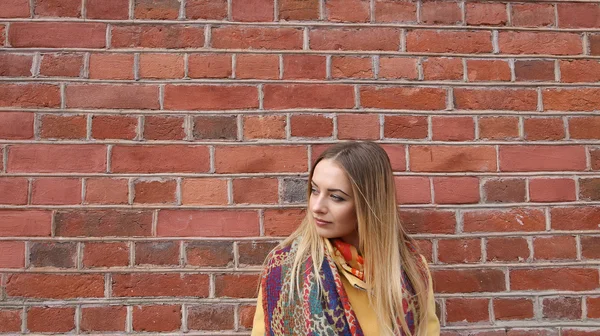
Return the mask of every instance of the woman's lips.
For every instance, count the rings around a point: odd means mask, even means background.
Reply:
[[[332,224],[332,222],[330,222],[318,219],[315,218],[315,221],[317,225],[322,226],[330,224]]]

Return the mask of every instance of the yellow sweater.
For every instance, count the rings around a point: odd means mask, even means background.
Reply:
[[[380,336],[379,327],[375,313],[369,302],[366,291],[358,289],[351,285],[345,276],[341,276],[344,288],[348,296],[349,300],[365,336]],[[440,326],[438,318],[435,311],[435,304],[431,276],[428,269],[427,270],[429,277],[429,301],[426,322],[427,328],[425,334],[420,336],[436,336],[440,335]],[[258,292],[257,307],[253,322],[252,336],[260,336],[265,335],[264,314],[262,307],[262,290]],[[336,261],[337,268],[341,272],[346,272]]]

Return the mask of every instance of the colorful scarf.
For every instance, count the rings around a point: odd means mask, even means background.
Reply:
[[[324,260],[320,268],[320,277],[324,288],[320,296],[317,290],[317,284],[312,267],[312,260],[310,256],[302,266],[300,272],[303,276],[300,283],[302,297],[289,300],[289,291],[292,281],[291,269],[298,246],[299,238],[289,246],[273,252],[270,256],[261,280],[263,309],[265,313],[265,325],[266,335],[307,335],[311,336],[322,335],[363,335],[361,327],[351,306],[334,260],[343,268],[342,272],[352,285],[361,289],[367,288],[362,278],[362,267],[364,263],[355,248],[341,241],[333,241],[333,246],[327,239],[325,242],[327,247]],[[403,306],[410,331],[414,333],[414,318],[417,307],[414,292],[407,277],[403,274],[403,284],[406,290],[403,301]]]

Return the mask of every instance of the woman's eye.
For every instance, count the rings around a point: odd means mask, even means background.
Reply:
[[[311,193],[313,194],[317,194],[317,190],[315,188],[311,188]]]
[[[339,202],[344,201],[344,199],[343,198],[336,195],[331,195],[331,197],[334,201]]]

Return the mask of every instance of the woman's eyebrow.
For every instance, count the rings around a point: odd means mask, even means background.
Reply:
[[[336,191],[340,192],[349,197],[352,197],[349,194],[340,189],[328,189],[326,190],[330,192],[334,192]],[[317,187],[319,186],[313,181],[311,181],[311,185],[312,184]]]

